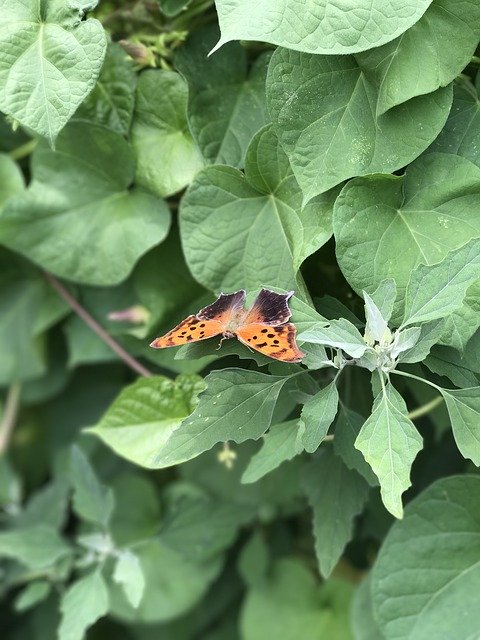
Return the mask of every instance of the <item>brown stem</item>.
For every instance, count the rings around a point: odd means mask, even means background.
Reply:
[[[20,383],[16,382],[9,387],[5,404],[4,413],[0,425],[0,455],[6,451],[14,428],[19,407],[21,387]]]
[[[147,369],[133,357],[114,339],[107,332],[86,310],[58,279],[48,272],[44,272],[45,278],[57,292],[69,305],[72,309],[92,330],[105,343],[133,370],[141,376],[146,377],[152,376],[152,373]]]

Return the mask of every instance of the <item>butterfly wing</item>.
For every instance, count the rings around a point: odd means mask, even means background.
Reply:
[[[287,323],[280,326],[272,326],[261,323],[252,323],[240,327],[236,330],[236,334],[239,340],[246,345],[272,358],[285,362],[300,362],[305,354],[300,351],[296,343],[296,327],[291,323]]]
[[[164,335],[154,340],[150,345],[152,348],[162,348],[182,345],[207,339],[222,334],[228,334],[227,326],[237,312],[243,309],[245,298],[245,291],[241,290],[234,293],[228,294],[221,293],[218,297],[216,301],[202,309],[195,315],[190,315],[170,331]]]
[[[288,305],[288,301],[295,292],[291,291],[285,294],[279,294],[267,289],[262,289],[255,300],[252,307],[245,318],[244,325],[250,324],[263,323],[272,326],[276,326],[281,325],[287,322],[292,314]]]
[[[244,308],[246,293],[243,289],[230,294],[220,293],[216,301],[202,309],[195,315],[200,319],[205,320],[216,320],[227,324],[228,322],[235,313]]]
[[[190,315],[171,330],[164,335],[155,339],[150,345],[152,348],[161,348],[178,346],[198,341],[204,340],[223,333],[224,329],[223,323],[215,320],[203,320],[194,315]]]

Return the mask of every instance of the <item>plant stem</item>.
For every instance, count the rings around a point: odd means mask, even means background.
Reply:
[[[146,377],[152,376],[152,373],[133,357],[114,339],[107,332],[90,314],[66,288],[58,279],[48,272],[44,272],[44,276],[50,284],[72,309],[102,341],[106,343],[129,367],[141,376]]]
[[[444,401],[442,396],[438,396],[429,402],[408,413],[408,417],[410,420],[414,420],[425,415],[429,413],[440,404]]]
[[[30,155],[37,145],[39,140],[35,138],[30,140],[24,144],[16,148],[9,152],[11,159],[17,161],[22,159]]]
[[[4,453],[8,446],[15,424],[20,402],[20,398],[21,386],[19,382],[14,382],[8,389],[4,412],[2,420],[0,424],[0,455]]]
[[[442,392],[442,388],[430,381],[410,373],[405,372],[394,369],[389,373],[391,373],[413,379],[417,381],[422,382],[434,388],[441,393]]]

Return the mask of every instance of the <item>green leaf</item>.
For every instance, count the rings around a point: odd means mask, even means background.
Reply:
[[[67,313],[67,305],[50,286],[41,273],[22,259],[2,249],[0,253],[0,342],[2,346],[2,356],[0,360],[0,385],[6,385],[18,380],[30,380],[45,373],[45,342],[42,334]]]
[[[106,527],[110,519],[114,506],[114,501],[113,492],[99,481],[88,459],[81,449],[77,446],[73,446],[71,450],[71,478],[74,491],[73,496],[73,507],[78,516],[87,521],[102,527]]]
[[[235,504],[201,496],[197,494],[190,496],[181,496],[173,505],[162,522],[160,533],[160,538],[163,543],[189,560],[199,563],[210,561],[231,546],[237,537],[240,527],[253,519],[255,512],[251,506]]]
[[[342,317],[340,320],[331,320],[326,327],[320,326],[316,326],[300,333],[299,339],[309,343],[325,345],[341,349],[354,358],[360,358],[365,352],[369,348],[358,330],[352,323]]]
[[[18,165],[6,154],[0,154],[0,210],[12,195],[13,196],[22,191],[25,187],[25,183],[23,175]]]
[[[448,153],[464,157],[480,167],[480,103],[478,93],[480,86],[480,75],[478,73],[474,87],[467,79],[460,84],[454,84],[454,97],[451,111],[444,128],[432,144],[428,151]]]
[[[215,557],[205,563],[194,563],[166,545],[160,540],[153,538],[144,542],[135,548],[135,553],[139,559],[142,573],[145,579],[145,590],[138,607],[134,609],[126,598],[123,588],[113,583],[109,583],[110,606],[109,610],[114,617],[124,622],[130,623],[134,622],[151,624],[171,620],[187,612],[202,598],[212,582],[217,576],[222,566],[221,557]]]
[[[60,480],[54,480],[36,491],[32,494],[24,508],[15,519],[15,528],[26,528],[42,524],[50,526],[58,531],[62,529],[68,514],[68,506],[70,495],[70,491],[68,485]]]
[[[216,5],[220,24],[221,36],[218,47],[231,40],[258,40],[310,53],[343,54],[361,51],[376,47],[396,38],[419,20],[432,0],[419,0],[415,2],[406,2],[402,0],[357,0],[354,5],[333,4],[325,0],[318,0],[314,5],[306,7],[295,0],[277,0],[273,2],[259,3],[254,0],[217,0]]]
[[[193,0],[158,0],[161,10],[166,16],[171,17],[175,16],[185,10],[192,1]]]
[[[183,198],[180,213],[181,236],[187,262],[194,277],[206,287],[215,291],[239,288],[253,289],[263,286],[279,287],[286,290],[304,287],[297,274],[300,266],[307,256],[327,242],[331,235],[331,213],[334,197],[332,192],[310,203],[302,210],[302,196],[287,159],[270,127],[266,127],[255,136],[247,152],[245,176],[235,168],[222,166],[208,167],[198,174]]]
[[[364,321],[360,320],[356,314],[345,304],[338,299],[330,295],[325,295],[316,299],[316,307],[322,309],[326,319],[330,320],[344,318],[348,320],[358,328],[363,328],[364,324]]]
[[[0,532],[0,557],[14,559],[34,571],[44,569],[51,566],[61,559],[69,555],[71,551],[69,546],[59,535],[54,528],[43,524],[33,526],[16,530]]]
[[[312,453],[316,451],[324,439],[337,413],[339,398],[335,380],[334,380],[309,399],[304,405],[301,412],[298,435],[299,440],[308,453]]]
[[[398,38],[382,46],[359,55],[357,59],[367,73],[371,71],[379,88],[377,114],[382,114],[392,108],[417,96],[429,93],[452,82],[468,64],[477,46],[480,35],[480,7],[476,0],[468,0],[460,3],[456,0],[433,0],[427,10],[419,20]]]
[[[230,445],[237,455],[232,468],[227,468],[225,464],[221,464],[218,458],[223,451],[223,446],[217,446],[204,454],[180,466],[178,470],[183,479],[200,487],[219,500],[233,504],[252,506],[256,509],[259,516],[269,521],[273,515],[272,509],[276,509],[296,511],[303,508],[301,501],[302,492],[299,479],[300,470],[303,466],[303,460],[299,457],[285,463],[279,468],[274,470],[253,484],[241,484],[241,478],[250,460],[260,447],[260,443],[250,440],[238,446]],[[286,415],[282,415],[280,419],[286,419]]]
[[[179,191],[189,184],[203,165],[203,161],[188,129],[186,112],[187,98],[187,85],[179,74],[172,71],[158,70],[148,70],[140,75],[137,87],[135,111],[131,134],[132,142],[137,158],[136,183],[159,196],[169,196]]]
[[[445,400],[451,421],[452,425],[453,434],[458,447],[463,456],[472,460],[476,466],[480,466],[480,387],[477,387],[455,390],[442,389],[441,392]]]
[[[439,341],[442,345],[451,346],[460,351],[464,350],[468,342],[480,326],[480,280],[476,280],[467,290],[466,295],[461,306],[453,313],[446,318],[444,330]]]
[[[295,295],[289,300],[289,305],[292,312],[292,316],[291,320],[295,325],[299,334],[300,333],[321,325],[326,326],[330,323],[325,317],[318,313],[312,305],[305,302]],[[277,292],[282,292],[279,289]]]
[[[381,633],[373,612],[373,607],[371,591],[371,572],[362,581],[356,590],[353,598],[351,610],[351,625],[355,640],[385,640],[385,636]]]
[[[240,369],[227,368],[213,372],[206,376],[205,381],[207,388],[201,395],[196,409],[180,426],[172,431],[170,437],[163,442],[155,458],[156,467],[172,466],[191,459],[208,450],[219,442],[233,441],[239,443],[252,439],[257,439],[267,431],[272,421],[274,410],[283,387],[290,377],[281,377]]]
[[[370,486],[374,486],[378,485],[378,480],[370,467],[365,460],[361,452],[355,448],[354,444],[359,433],[365,421],[364,417],[347,407],[341,403],[336,419],[333,446],[334,451],[343,461],[348,469],[357,471],[366,480]]]
[[[218,27],[208,26],[194,32],[189,38],[185,46],[181,48],[175,58],[176,66],[186,79],[188,84],[188,119],[191,131],[207,163],[212,164],[225,164],[239,168],[243,166],[246,152],[252,138],[269,120],[266,107],[265,84],[269,54],[260,55],[249,70],[246,50],[237,43],[231,44],[208,58],[208,53],[218,36]]]
[[[107,41],[101,23],[93,19],[82,20],[87,8],[80,2],[63,3],[53,0],[40,3],[26,3],[21,0],[9,0],[3,3],[2,20],[3,26],[0,38],[0,47],[4,54],[0,63],[0,110],[16,119],[23,125],[46,137],[52,142],[83,100],[93,88],[100,72],[106,50]],[[91,9],[97,3],[93,1],[89,3]]]
[[[414,363],[423,361],[428,355],[433,345],[434,345],[439,341],[444,329],[445,323],[444,319],[441,319],[422,324],[420,330],[420,334],[417,341],[413,347],[399,354],[399,362],[406,363]]]
[[[341,556],[346,545],[352,539],[354,518],[361,512],[366,501],[369,490],[369,484],[356,472],[348,469],[340,458],[335,455],[331,447],[324,448],[320,453],[305,469],[303,485],[310,505],[313,511],[313,528],[315,539],[315,549],[321,574],[327,579],[331,574]]]
[[[235,339],[222,342],[220,349],[219,346],[220,338],[213,338],[213,339],[185,345],[178,350],[175,356],[175,360],[196,360],[202,358],[207,358],[215,360],[234,355],[241,359],[246,359],[255,361],[258,366],[264,366],[272,364],[272,360],[266,356],[245,346]]]
[[[204,290],[193,278],[185,262],[177,229],[172,229],[163,243],[152,250],[140,260],[132,274],[133,278],[132,285],[139,302],[147,308],[150,314],[148,328],[162,329],[164,326],[166,331],[176,324],[190,313],[190,309],[184,313],[188,307],[204,294]],[[163,268],[165,264],[169,265],[168,269]],[[151,350],[153,354],[158,352]]]
[[[113,576],[114,581],[121,585],[128,601],[132,607],[137,608],[142,600],[145,588],[145,580],[138,557],[129,549],[120,551],[117,559],[115,565]]]
[[[378,308],[383,318],[388,322],[392,315],[395,302],[396,301],[397,291],[396,283],[394,279],[388,278],[380,282],[376,290],[372,292],[371,297],[373,301]]]
[[[454,349],[447,347],[435,346],[423,363],[429,370],[438,375],[447,377],[452,383],[458,387],[469,387],[476,386],[479,380],[474,370],[478,368],[478,360],[475,367],[466,359],[465,354],[461,354]]]
[[[334,365],[327,354],[324,346],[311,343],[307,343],[306,354],[301,363],[309,369],[316,370]],[[303,342],[300,339],[299,342]]]
[[[411,485],[410,478],[410,469],[414,459],[422,447],[422,439],[414,425],[407,416],[407,410],[404,400],[390,383],[375,399],[371,416],[365,422],[355,442],[355,447],[362,452],[366,460],[380,481],[382,499],[386,508],[397,518],[401,518],[403,514],[401,495]]]
[[[333,579],[319,587],[312,573],[297,559],[292,558],[278,559],[269,575],[269,581],[250,589],[243,605],[240,624],[242,640],[264,640],[269,637],[278,640],[297,640],[301,638],[311,640],[351,640],[347,611],[353,588],[348,583]]]
[[[269,431],[263,437],[263,443],[261,448],[251,459],[241,478],[242,483],[254,483],[278,467],[284,462],[292,459],[303,450],[302,446],[298,443],[298,428],[296,420],[291,420],[271,427]]]
[[[385,335],[388,328],[388,324],[387,319],[383,317],[382,313],[373,300],[365,291],[363,293],[366,322],[364,338],[368,343],[372,345],[376,342],[380,342]]]
[[[196,376],[180,376],[174,381],[162,376],[141,379],[124,389],[113,403],[97,425],[87,431],[98,436],[119,455],[146,468],[156,468],[165,466],[163,459],[163,450],[174,432],[192,411],[195,404],[197,394],[205,387],[202,379]]]
[[[399,329],[395,332],[393,340],[390,347],[390,357],[395,360],[400,357],[402,353],[409,351],[417,344],[421,334],[421,327],[408,327],[404,329]]]
[[[480,567],[478,561],[480,550],[480,477],[467,475],[444,478],[431,485],[407,506],[404,520],[393,525],[384,541],[374,568],[372,578],[372,592],[375,617],[386,639],[393,640],[421,640],[434,637],[439,640],[472,640],[477,635],[480,624],[480,613],[476,603],[478,599],[477,585],[480,579]]]
[[[134,174],[134,157],[131,149],[125,140],[117,134],[102,127],[78,122],[69,125],[59,136],[55,152],[44,143],[36,148],[32,158],[33,180],[28,190],[10,200],[0,216],[0,242],[21,253],[44,268],[61,277],[87,284],[98,285],[112,285],[121,281],[129,274],[137,260],[149,249],[163,240],[169,228],[170,214],[164,202],[136,188],[130,189]]]
[[[51,584],[47,581],[36,581],[29,584],[22,590],[16,598],[14,604],[15,611],[19,612],[23,612],[28,610],[35,606],[47,598],[51,591]]]
[[[351,177],[377,172],[388,173],[404,167],[424,151],[440,132],[447,118],[452,102],[452,87],[442,88],[433,93],[415,98],[376,118],[375,114],[379,89],[367,77],[353,56],[316,56],[278,48],[271,60],[267,77],[267,101],[273,126],[290,161],[293,171],[304,194],[304,203]]]
[[[87,629],[108,612],[108,594],[105,582],[99,569],[96,569],[74,582],[64,593],[61,599],[60,609],[62,617],[58,631],[58,640],[83,640]]]
[[[130,129],[135,100],[136,77],[132,61],[118,44],[110,42],[100,76],[94,89],[78,109],[76,113],[76,118],[89,120],[105,126],[122,135],[127,135]]]
[[[115,499],[115,507],[109,525],[109,530],[117,546],[124,547],[141,540],[153,537],[158,533],[158,527],[161,516],[161,507],[157,490],[152,480],[136,472],[126,470],[115,477],[111,484]],[[125,504],[130,506],[125,510]]]
[[[269,550],[261,533],[257,531],[253,533],[242,549],[238,561],[238,570],[245,584],[249,587],[261,586],[267,578],[270,561],[269,554]]]
[[[2,510],[7,512],[13,510],[18,510],[20,507],[22,491],[20,478],[13,468],[11,463],[4,455],[0,459],[0,506]],[[0,405],[0,410],[3,414],[4,407],[2,402]]]
[[[465,350],[462,355],[464,359],[466,365],[473,371],[480,374],[480,330],[477,330],[469,341]]]
[[[467,289],[478,277],[480,270],[480,239],[474,239],[460,248],[447,254],[443,261],[432,266],[421,264],[412,272],[406,291],[405,300],[405,313],[402,326],[427,322],[448,316],[460,307],[466,294]]]
[[[407,168],[403,177],[379,175],[353,179],[345,186],[334,206],[334,228],[338,264],[349,283],[357,293],[374,291],[385,278],[393,278],[397,284],[398,296],[394,316],[396,322],[401,316],[405,291],[412,271],[421,263],[430,265],[442,261],[451,250],[459,248],[471,239],[480,236],[480,212],[477,205],[480,189],[480,169],[465,159],[445,154],[432,154],[421,158]]]

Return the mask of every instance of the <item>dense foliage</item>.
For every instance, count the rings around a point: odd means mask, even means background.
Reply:
[[[215,0],[62,0],[2,0],[0,39],[0,494],[0,566],[2,637],[6,640],[236,640],[473,640],[480,627],[480,295],[480,3],[470,0]],[[304,358],[300,365],[277,362],[230,339],[218,349],[218,339],[155,352],[148,343],[224,292],[246,289],[250,303],[262,286],[278,292],[296,291],[290,304]]]

